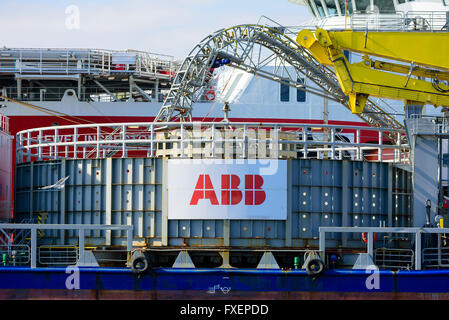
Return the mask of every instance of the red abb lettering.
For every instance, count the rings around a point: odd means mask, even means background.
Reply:
[[[243,197],[243,193],[238,188],[240,184],[240,178],[236,175],[222,175],[222,180],[221,189],[222,187],[221,195],[222,193],[221,204],[224,205],[235,205],[241,202]]]
[[[200,175],[196,185],[195,188],[192,198],[190,202],[190,205],[197,205],[199,200],[202,199],[209,199],[212,205],[219,205],[219,203],[216,195],[209,175]]]
[[[240,181],[239,175],[225,174],[221,176],[221,205],[236,205],[242,202],[243,196],[243,192],[239,189]],[[263,177],[259,175],[245,175],[245,205],[261,205],[266,199],[266,194],[264,190],[261,189],[264,182]],[[217,197],[209,175],[207,174],[201,174],[198,179],[189,205],[197,205],[200,199],[204,199],[209,200],[212,205],[219,205]]]
[[[263,203],[266,199],[266,195],[265,191],[261,190],[264,182],[263,178],[259,175],[245,175],[245,205],[259,205]]]

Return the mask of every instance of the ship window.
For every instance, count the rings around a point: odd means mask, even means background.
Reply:
[[[329,16],[337,16],[337,9],[336,4],[334,0],[325,0],[325,3],[327,7]]]
[[[351,14],[353,11],[352,5],[352,1],[348,0],[347,3],[347,14]],[[338,0],[342,14],[344,15],[345,9],[345,0]]]
[[[367,8],[370,6],[370,0],[361,0],[356,2],[356,11],[360,13],[365,13]]]
[[[306,100],[306,92],[302,90],[298,89],[297,90],[297,102],[305,102]],[[297,81],[298,84],[304,84],[304,79],[302,78],[298,78]]]
[[[445,6],[449,6],[449,0],[443,0],[444,7]]]
[[[0,196],[2,196],[2,184],[0,184]]]
[[[290,88],[286,84],[282,83],[280,85],[280,98],[281,102],[289,102],[290,100]],[[285,80],[283,81],[287,81],[289,80]]]
[[[320,0],[316,0],[314,1],[319,14],[321,17],[325,17],[326,16],[324,10],[324,9]]]
[[[395,13],[395,9],[393,0],[374,0],[374,6],[376,6],[379,10],[380,13]]]
[[[398,3],[401,4],[405,3],[407,1],[403,0],[398,0]]]

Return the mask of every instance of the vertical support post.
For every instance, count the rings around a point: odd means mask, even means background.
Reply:
[[[242,148],[242,157],[243,159],[247,159],[248,157],[247,151],[248,145],[247,147],[248,143],[247,130],[247,126],[245,123],[243,126],[243,127]]]
[[[379,137],[378,146],[379,144],[378,153],[378,161],[381,162],[382,162],[383,154],[383,132],[381,129],[379,132]]]
[[[308,158],[307,153],[308,155],[308,136],[307,131],[308,127],[304,127],[302,128],[303,132],[303,140],[304,146],[303,159],[307,159]]]
[[[31,268],[36,268],[37,264],[37,231],[35,226],[32,226],[31,229]]]
[[[30,146],[31,144],[31,134],[29,130],[27,133],[27,146]],[[27,162],[30,162],[31,160],[31,148],[28,148],[26,152],[27,152]]]
[[[82,78],[81,74],[79,74],[78,81],[78,89],[77,87],[78,91],[77,89],[78,93],[77,91],[79,101],[81,101],[81,92],[82,82]]]
[[[321,256],[322,260],[325,261],[325,247],[326,235],[325,231],[319,230],[319,249]]]
[[[368,238],[367,249],[367,253],[371,256],[369,257],[374,258],[374,233],[372,232],[368,232]]]
[[[154,88],[155,92],[154,97],[156,100],[154,101],[159,102],[159,81],[160,80],[156,79],[155,84],[155,90]]]
[[[74,141],[73,146],[73,156],[76,160],[77,156],[77,150],[78,134],[78,128],[76,127],[74,128],[73,143]]]
[[[184,158],[184,142],[185,136],[184,125],[185,124],[181,123],[180,132],[181,130],[181,142],[180,140],[181,146],[181,158]],[[188,155],[187,156],[188,158]]]
[[[126,140],[126,125],[122,125],[122,158],[126,158],[127,157]]]
[[[164,158],[163,157],[163,162],[162,166],[163,170],[162,181],[163,179],[162,187],[163,185],[162,192],[162,210],[161,233],[161,238],[162,246],[168,246],[168,159]]]
[[[65,194],[67,189],[65,188],[64,188],[59,192],[60,196],[59,202],[60,210],[60,218],[59,222],[60,224],[64,224],[66,223],[65,210]],[[64,245],[65,243],[65,234],[66,230],[62,229],[58,232],[60,232],[60,245]],[[66,176],[66,160],[62,160],[61,165],[61,169],[62,177]]]
[[[133,240],[133,228],[132,226],[128,226],[127,231],[127,265],[131,262],[132,258],[132,254],[133,246],[132,242]]]
[[[127,229],[127,251],[130,252],[132,251],[133,247],[133,226],[129,226]]]
[[[30,191],[29,203],[29,219],[32,219],[33,215],[33,202],[34,204],[33,197],[33,191],[34,187],[33,183],[34,179],[34,163],[32,162],[30,162],[30,186],[29,193]]]
[[[105,207],[105,224],[108,225],[112,225],[112,158],[106,158],[106,197],[105,202],[106,200]],[[105,243],[107,245],[111,245],[112,239],[111,240],[112,231],[110,230],[106,230],[105,232],[106,236]]]
[[[97,159],[100,158],[100,140],[101,136],[100,131],[100,127],[101,126],[97,125],[97,138],[96,136],[97,142],[97,148],[96,157]]]
[[[421,234],[418,230],[415,234],[415,270],[421,270]]]
[[[211,147],[212,153],[211,151],[212,155],[212,158],[215,158],[215,140],[216,130],[215,132],[216,127],[215,124],[212,124],[212,142],[211,140],[212,145]]]
[[[85,240],[84,235],[85,237],[85,230],[82,228],[81,228],[77,231],[79,231],[79,259],[84,259],[84,254]]]
[[[54,155],[53,159],[58,159],[58,144],[56,143],[60,142],[59,139],[59,132],[58,128],[55,128],[54,131],[54,144],[55,142],[54,151]],[[51,155],[50,153],[50,157],[51,159]]]
[[[133,100],[132,93],[133,89],[134,81],[132,76],[129,76],[129,97],[128,101],[132,102]]]
[[[22,96],[22,80],[21,78],[17,78],[17,99],[20,100],[21,100]]]
[[[357,157],[356,159],[360,161],[361,159],[362,161],[362,157],[360,143],[360,129],[357,129],[356,133],[357,145]]]
[[[154,126],[155,125],[151,124],[150,129],[150,140],[151,138],[150,147],[150,151],[148,155],[148,157],[152,157],[157,155],[156,154],[154,151]]]
[[[274,150],[274,155],[273,155],[275,159],[278,159],[279,157],[279,151],[280,147],[279,138],[279,134],[278,129],[279,129],[278,125],[275,125],[274,128],[274,141],[272,142]]]
[[[331,159],[334,160],[335,160],[335,127],[333,127],[330,129],[331,147],[332,152],[331,156]]]
[[[42,160],[42,130],[39,130],[38,137],[38,141],[39,145],[38,150],[38,160]]]

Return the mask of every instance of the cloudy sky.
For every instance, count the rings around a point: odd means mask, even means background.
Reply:
[[[296,25],[310,18],[307,8],[290,3],[286,0],[143,0],[74,0],[70,1],[30,0],[0,0],[0,30],[2,30],[0,45],[10,47],[79,47],[113,49],[133,49],[173,55],[180,60],[204,37],[218,29],[244,23],[256,23],[261,15],[265,15],[285,25]]]

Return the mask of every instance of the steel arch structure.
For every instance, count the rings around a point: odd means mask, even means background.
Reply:
[[[286,29],[282,27],[272,27],[261,25],[240,25],[220,30],[206,37],[198,44],[194,48],[183,62],[177,73],[170,90],[157,116],[155,121],[192,121],[192,104],[197,101],[212,74],[214,65],[221,59],[226,60],[228,66],[242,70],[302,90],[339,102],[348,108],[348,99],[343,93],[333,71],[322,65],[294,40],[286,35]],[[362,120],[372,126],[396,129],[404,128],[400,123],[372,101],[368,101],[363,114],[358,115]],[[309,78],[317,87],[308,86],[298,83],[298,78]],[[291,70],[288,66],[294,66],[294,74]],[[272,66],[267,71],[266,66]]]

